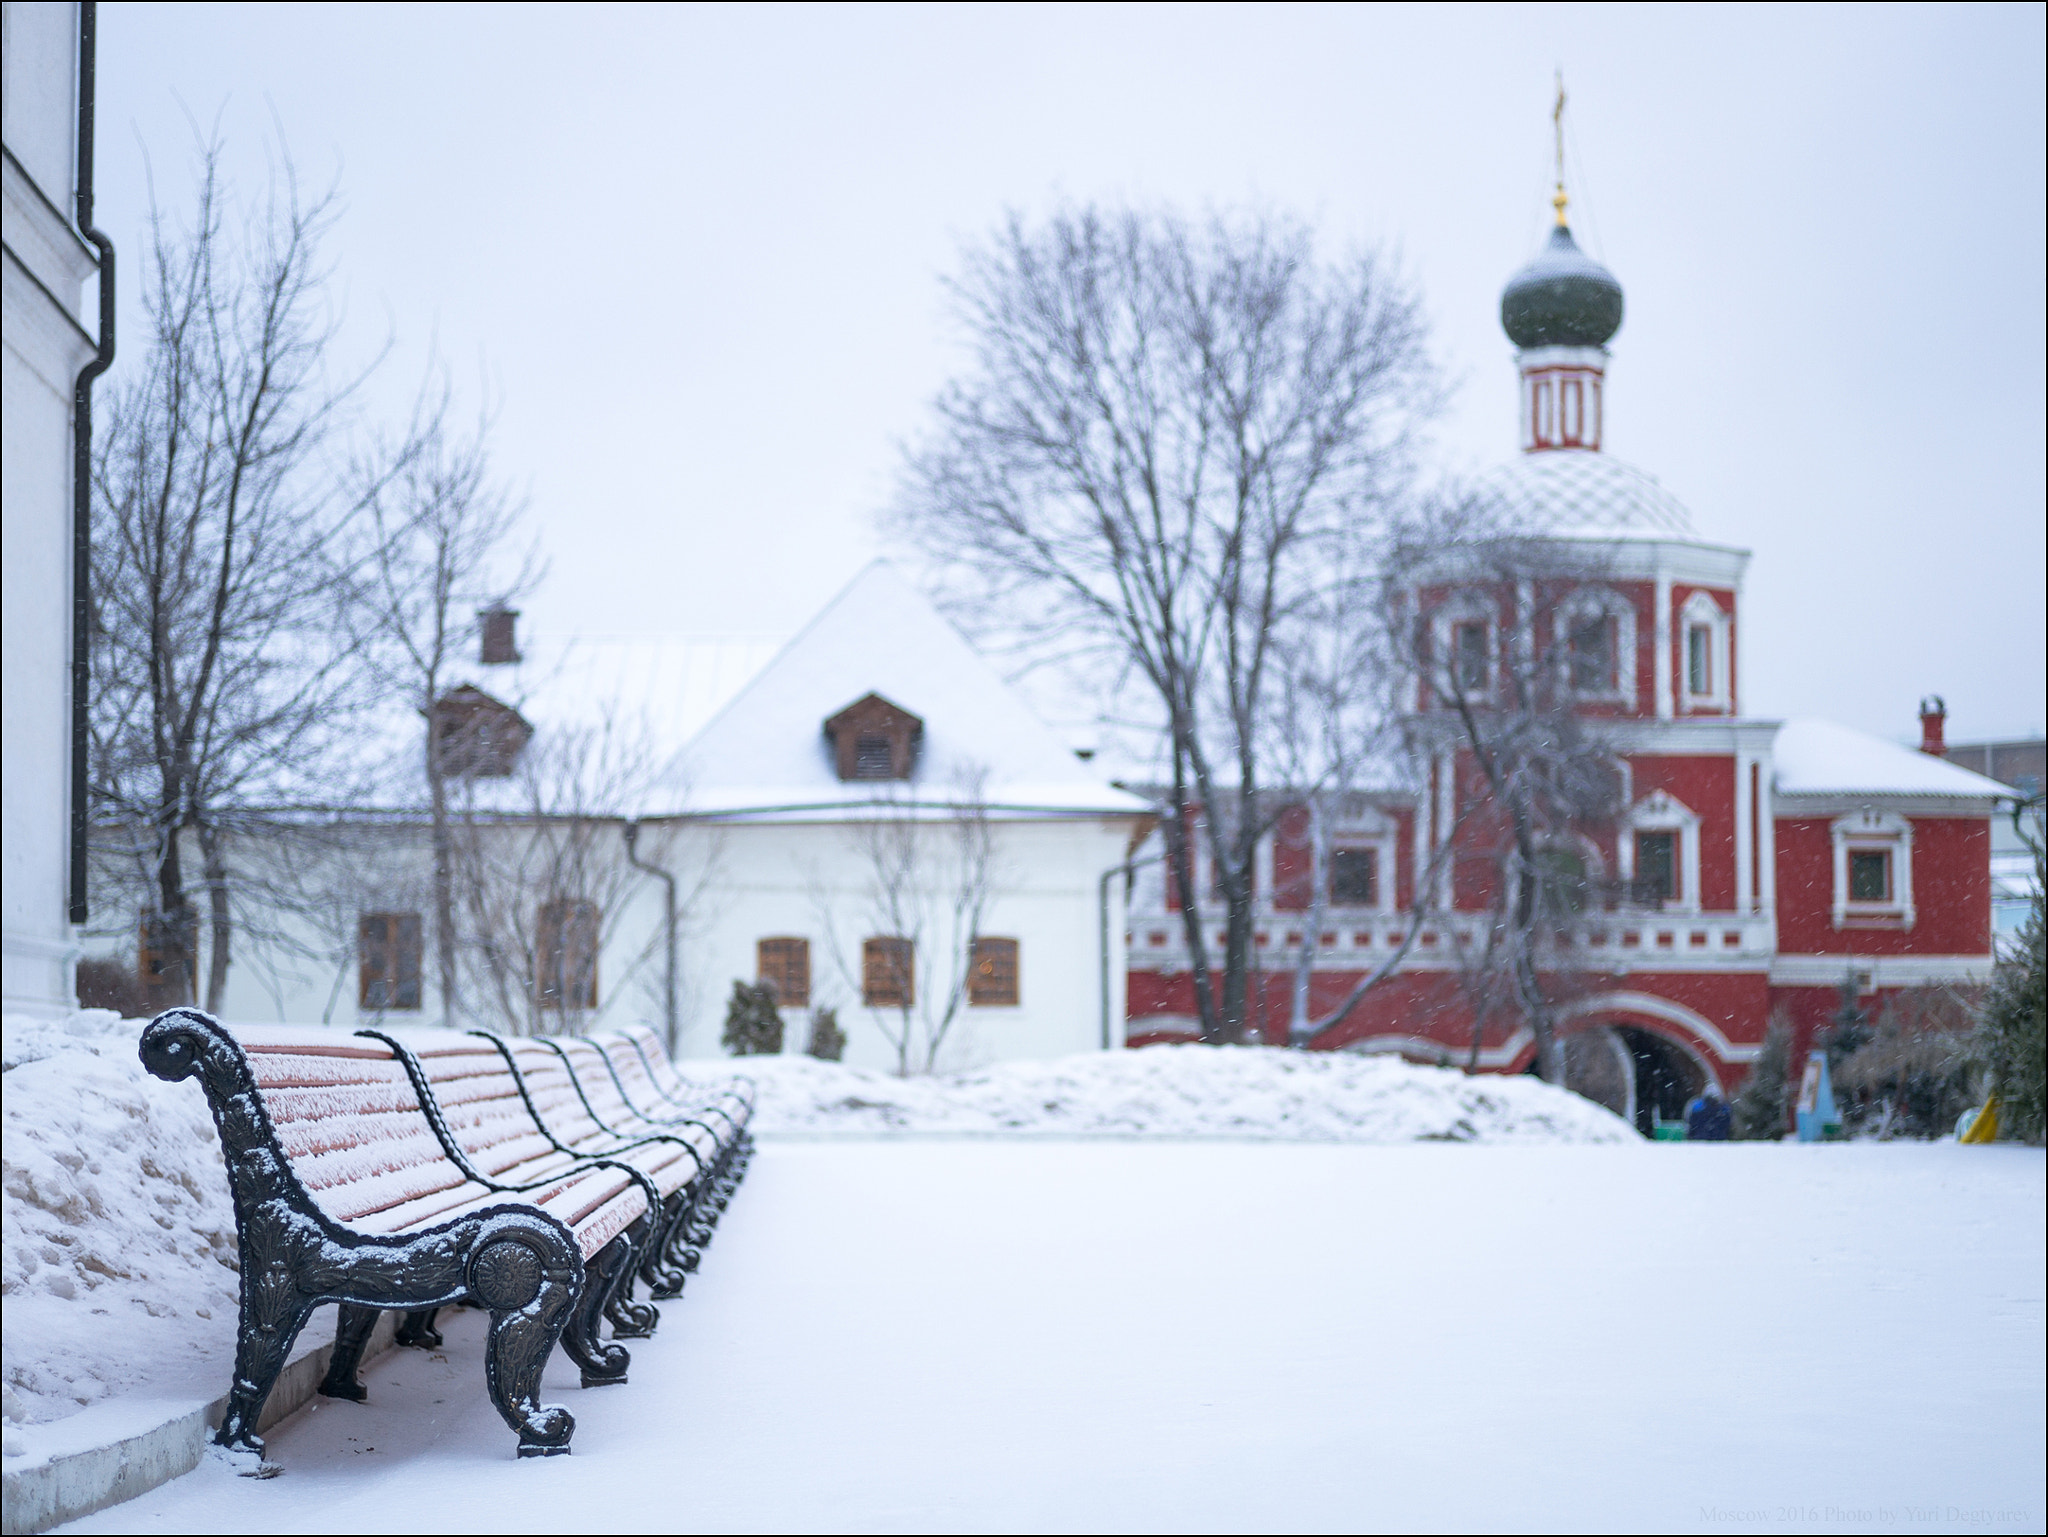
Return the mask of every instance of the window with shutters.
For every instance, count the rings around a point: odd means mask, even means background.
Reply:
[[[1019,970],[1019,942],[1012,938],[978,937],[973,941],[969,979],[969,1004],[983,1007],[1017,1007],[1020,1001]]]
[[[757,981],[774,988],[778,1005],[785,1007],[808,1007],[810,1002],[810,959],[808,939],[794,937],[770,937],[757,942]]]
[[[597,1007],[599,928],[599,911],[595,903],[580,899],[560,898],[543,903],[538,912],[536,931],[536,998],[542,1007],[560,1009],[589,1009]]]
[[[871,937],[864,942],[862,962],[863,1002],[870,1008],[909,1008],[915,1005],[915,943],[905,937]]]
[[[419,913],[366,913],[359,919],[359,1008],[369,1011],[417,1010],[422,1007],[423,922]]]

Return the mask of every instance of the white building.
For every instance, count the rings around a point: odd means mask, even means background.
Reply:
[[[111,279],[103,284],[100,323],[104,352],[80,315],[84,284],[101,266],[90,224],[91,38],[79,4],[8,0],[0,9],[0,76],[4,76],[0,206],[4,213],[4,358],[4,452],[0,452],[0,520],[5,522],[0,572],[0,615],[4,615],[4,795],[4,823],[0,823],[0,947],[4,947],[4,1007],[7,1012],[62,1013],[74,1007],[75,944],[70,849],[74,792],[72,742],[74,401],[111,357]]]
[[[877,1000],[893,990],[886,940],[919,926],[909,1010],[925,1045],[959,973],[973,963],[965,1000],[936,1058],[942,1066],[1039,1057],[1122,1045],[1125,969],[1123,882],[1112,878],[1152,822],[1145,802],[1101,783],[911,584],[885,562],[874,562],[695,738],[683,762],[693,814],[683,852],[717,865],[710,902],[688,950],[703,978],[789,977],[783,989],[809,1003],[836,1006],[849,1036],[848,1061],[893,1067],[888,1035],[902,1029],[904,1011]],[[987,825],[987,904],[967,933],[960,865],[963,820]],[[927,890],[913,901],[892,890],[888,867],[901,861]],[[684,1049],[703,1055],[717,1049],[706,1018],[684,1035]]]
[[[545,1029],[639,1019],[666,1026],[672,1006],[679,1052],[717,1057],[733,982],[775,981],[783,1006],[786,1052],[805,1049],[815,1008],[835,1008],[850,1062],[884,1068],[954,1067],[1122,1045],[1126,959],[1121,865],[1152,822],[1145,802],[1102,783],[911,584],[885,562],[871,564],[788,644],[655,636],[518,644],[508,614],[485,619],[476,663],[442,698],[507,752],[462,786],[466,839],[493,871],[493,916],[466,912],[470,977],[481,978],[482,923],[497,925],[488,1014],[471,1010],[471,1023],[500,1024],[527,1007]],[[401,710],[390,721],[394,760],[412,784],[323,855],[317,831],[289,849],[231,845],[230,864],[245,874],[292,864],[293,884],[316,899],[249,926],[292,942],[240,941],[223,1010],[231,1018],[333,1023],[439,1019],[419,722]],[[669,980],[668,884],[676,885],[674,983]]]

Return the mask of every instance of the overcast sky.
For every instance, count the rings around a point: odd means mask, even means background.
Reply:
[[[1569,88],[1575,228],[1626,287],[1627,321],[1612,345],[1606,445],[1679,495],[1704,535],[1753,548],[1744,612],[1747,714],[1816,714],[1905,739],[1923,692],[1947,696],[1952,739],[2041,730],[2044,714],[2044,10],[2005,8],[1062,8],[772,9],[766,8],[101,5],[99,216],[128,261],[125,367],[135,364],[133,299],[151,162],[167,203],[187,193],[192,118],[221,124],[239,180],[254,185],[278,129],[311,180],[338,176],[347,209],[334,243],[354,349],[396,338],[377,410],[401,411],[433,346],[499,399],[498,462],[525,492],[553,570],[528,613],[551,630],[791,630],[878,550],[873,520],[931,397],[958,360],[938,280],[1004,213],[1087,199],[1279,208],[1314,221],[1330,249],[1385,243],[1421,287],[1456,395],[1436,434],[1435,464],[1468,469],[1516,452],[1512,353],[1497,324],[1498,290],[1546,233],[1553,69]]]

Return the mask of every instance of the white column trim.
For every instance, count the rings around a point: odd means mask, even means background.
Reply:
[[[1674,712],[1672,629],[1672,584],[1669,574],[1660,569],[1655,578],[1654,620],[1655,628],[1654,656],[1655,660],[1655,712],[1659,719],[1672,719]]]

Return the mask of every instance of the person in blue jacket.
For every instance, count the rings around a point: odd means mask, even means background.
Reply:
[[[1699,1095],[1686,1108],[1687,1141],[1729,1141],[1732,1127],[1732,1111],[1727,1102],[1722,1099],[1716,1087],[1711,1084]]]

